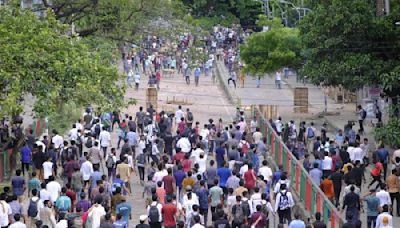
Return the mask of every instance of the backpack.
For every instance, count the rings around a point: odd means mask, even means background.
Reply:
[[[290,207],[288,198],[287,193],[279,192],[281,193],[280,198],[279,206],[279,210],[284,210]]]
[[[159,211],[157,207],[158,204],[150,206],[149,213],[149,221],[152,222],[158,222],[159,220]]]
[[[247,218],[248,217],[251,215],[250,210],[250,206],[248,200],[244,201],[242,201],[242,205],[244,214]]]
[[[362,109],[361,116],[362,120],[365,120],[367,115],[367,114],[366,110]]]
[[[33,218],[37,216],[38,214],[38,201],[40,200],[34,201],[31,199],[28,207],[28,211],[27,212],[28,216]]]
[[[96,136],[99,136],[101,130],[100,125],[101,124],[96,124],[94,130]]]
[[[113,158],[110,154],[110,157],[109,155],[106,161],[106,167],[110,169],[114,167],[115,163]]]
[[[233,219],[236,224],[242,224],[244,221],[245,217],[243,207],[243,205],[236,205],[238,204],[234,205],[233,209],[235,210],[234,214],[234,218]]]
[[[92,148],[93,144],[92,139],[92,137],[88,137],[87,142],[86,140],[85,146],[88,148]]]
[[[188,112],[188,121],[193,121],[194,117],[193,119],[193,113],[192,112]]]
[[[315,136],[314,131],[310,126],[308,129],[307,127],[307,137],[309,138],[313,138]]]

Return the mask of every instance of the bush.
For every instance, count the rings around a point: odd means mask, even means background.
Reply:
[[[66,103],[68,104],[64,104],[59,112],[52,114],[48,117],[48,127],[49,131],[55,129],[61,134],[63,134],[72,127],[72,123],[76,123],[79,118],[81,117],[83,108],[78,107],[73,103]]]
[[[375,136],[376,141],[382,141],[383,143],[392,147],[395,147],[400,145],[400,119],[395,117],[391,117],[386,125],[379,127],[375,128],[374,132]]]

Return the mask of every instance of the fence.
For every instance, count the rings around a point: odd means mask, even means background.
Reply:
[[[334,228],[341,227],[344,222],[339,212],[318,186],[312,182],[311,178],[308,173],[303,167],[302,163],[297,160],[281,139],[280,139],[272,128],[268,121],[266,121],[258,109],[253,106],[252,109],[253,116],[256,116],[261,131],[267,138],[267,143],[271,149],[270,152],[277,165],[282,165],[284,170],[287,172],[290,180],[290,184],[293,193],[294,193],[298,196],[299,200],[303,204],[306,211],[313,215],[318,211],[322,214],[324,223],[327,224],[327,227]]]

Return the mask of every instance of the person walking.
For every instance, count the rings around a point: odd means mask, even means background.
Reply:
[[[199,80],[201,73],[201,69],[198,67],[197,67],[194,72],[195,84],[195,86],[198,86],[199,82]]]
[[[391,199],[392,205],[392,211],[391,209],[392,215],[394,212],[394,201],[396,201],[396,210],[397,216],[400,216],[400,200],[399,183],[398,175],[397,177],[396,174],[397,170],[395,168],[393,171],[392,169],[392,174],[388,176],[387,181],[386,181],[389,194]]]
[[[355,187],[353,186],[350,187],[350,191],[349,193],[345,195],[342,208],[342,212],[346,207],[346,214],[349,213],[353,214],[352,221],[354,224],[359,218],[359,212],[361,207],[360,203],[360,199],[359,195],[354,192],[355,191]]]
[[[237,75],[235,71],[231,71],[230,73],[230,77],[228,79],[228,86],[230,83],[230,81],[232,81],[234,85],[235,90],[236,88]]]
[[[366,118],[367,114],[365,109],[363,109],[361,105],[358,105],[357,107],[357,111],[359,126],[359,133],[362,134],[364,133],[364,128],[363,123]]]
[[[280,190],[276,197],[275,204],[275,212],[277,212],[279,217],[279,223],[281,224],[285,224],[285,220],[289,221],[286,223],[290,224],[291,220],[291,209],[294,205],[294,201],[292,195],[286,188],[286,184],[281,184],[280,186]]]
[[[276,88],[281,89],[281,81],[282,75],[281,71],[277,71],[275,75],[275,84]]]
[[[367,206],[367,228],[375,228],[376,224],[376,220],[379,213],[380,207],[380,202],[378,197],[376,197],[376,190],[374,189],[370,189],[370,192],[363,197],[362,196],[362,200],[366,202]]]

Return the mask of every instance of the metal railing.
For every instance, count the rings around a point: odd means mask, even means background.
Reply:
[[[270,152],[276,164],[283,166],[283,170],[287,172],[290,181],[291,191],[298,196],[299,200],[304,206],[305,210],[313,216],[316,212],[320,212],[322,214],[323,220],[327,227],[334,228],[341,227],[344,221],[340,213],[317,185],[313,183],[311,178],[307,171],[304,168],[302,164],[292,153],[287,147],[281,138],[275,132],[267,120],[262,116],[260,111],[254,106],[252,106],[252,112],[253,116],[256,116],[258,124],[263,135],[267,137],[267,145],[271,148]]]

